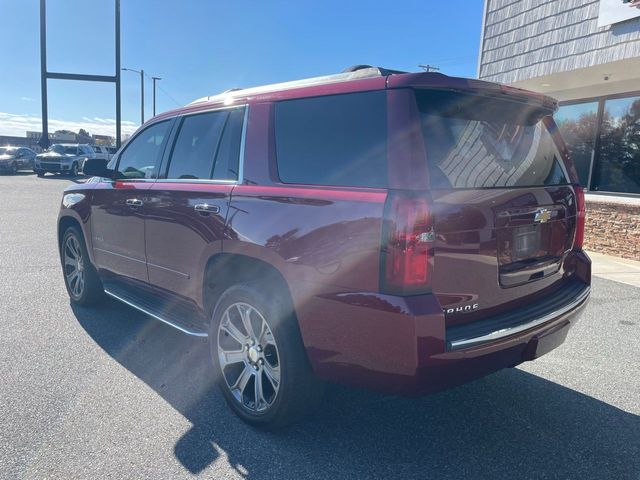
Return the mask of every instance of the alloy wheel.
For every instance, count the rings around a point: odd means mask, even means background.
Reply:
[[[276,342],[270,327],[261,313],[254,307],[247,303],[237,302],[228,307],[223,314],[219,325],[217,342],[219,363],[226,385],[236,400],[246,409],[253,413],[263,413],[272,405],[278,394],[280,383],[280,359]]]
[[[81,247],[79,241],[74,235],[69,235],[65,243],[63,253],[65,278],[70,291],[74,298],[78,298],[82,296],[85,286],[85,277],[84,260]]]

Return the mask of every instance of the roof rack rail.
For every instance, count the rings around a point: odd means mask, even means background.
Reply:
[[[405,73],[405,72],[366,65],[358,65],[348,68],[340,73],[315,77],[248,88],[244,89],[240,88],[229,89],[219,94],[200,98],[187,105],[192,105],[211,101],[232,99],[235,95],[252,95],[303,87],[335,83],[346,81]]]

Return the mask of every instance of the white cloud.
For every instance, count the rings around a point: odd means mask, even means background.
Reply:
[[[19,98],[21,99],[20,100],[29,102],[33,102],[37,101],[33,98],[24,96]]]
[[[48,128],[50,133],[59,130],[68,130],[77,132],[82,128],[92,134],[108,135],[115,136],[115,119],[93,118],[83,117],[80,121],[66,120],[62,120],[49,118]],[[27,131],[41,131],[42,123],[41,117],[33,115],[29,115],[13,114],[5,112],[0,112],[0,135],[20,136],[24,137]],[[127,121],[122,121],[121,126],[123,136],[132,134],[138,126],[135,122]]]

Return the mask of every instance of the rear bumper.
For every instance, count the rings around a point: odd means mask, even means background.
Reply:
[[[466,335],[447,329],[441,307],[434,295],[399,297],[360,293],[341,293],[308,300],[299,312],[299,323],[309,358],[316,374],[331,381],[402,395],[421,395],[457,386],[502,369],[535,359],[549,352],[563,343],[571,326],[579,319],[588,302],[590,291],[590,259],[580,252],[578,261],[582,266],[562,295],[546,303],[546,309],[537,304],[526,311],[519,309],[517,316],[504,317],[482,320],[483,328],[478,328],[478,323],[466,332],[476,332],[476,336]]]
[[[452,327],[446,329],[448,350],[458,350],[486,344],[519,334],[533,329],[561,317],[566,313],[570,313],[582,304],[589,297],[590,287],[578,281],[567,284],[560,292],[542,299],[529,306],[488,319]]]
[[[407,393],[411,394],[430,393],[459,385],[507,367],[513,367],[523,362],[534,360],[563,344],[569,330],[581,316],[588,302],[590,288],[586,286],[583,296],[568,308],[564,309],[551,318],[547,317],[542,321],[520,331],[504,332],[497,338],[474,344],[466,348],[452,349],[440,354],[428,355],[417,373],[417,380]]]

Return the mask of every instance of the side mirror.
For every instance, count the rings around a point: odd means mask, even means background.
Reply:
[[[93,158],[87,158],[84,164],[83,169],[83,173],[88,176],[96,176],[100,177],[113,178],[113,170],[107,168],[107,163],[108,163],[105,159]]]

